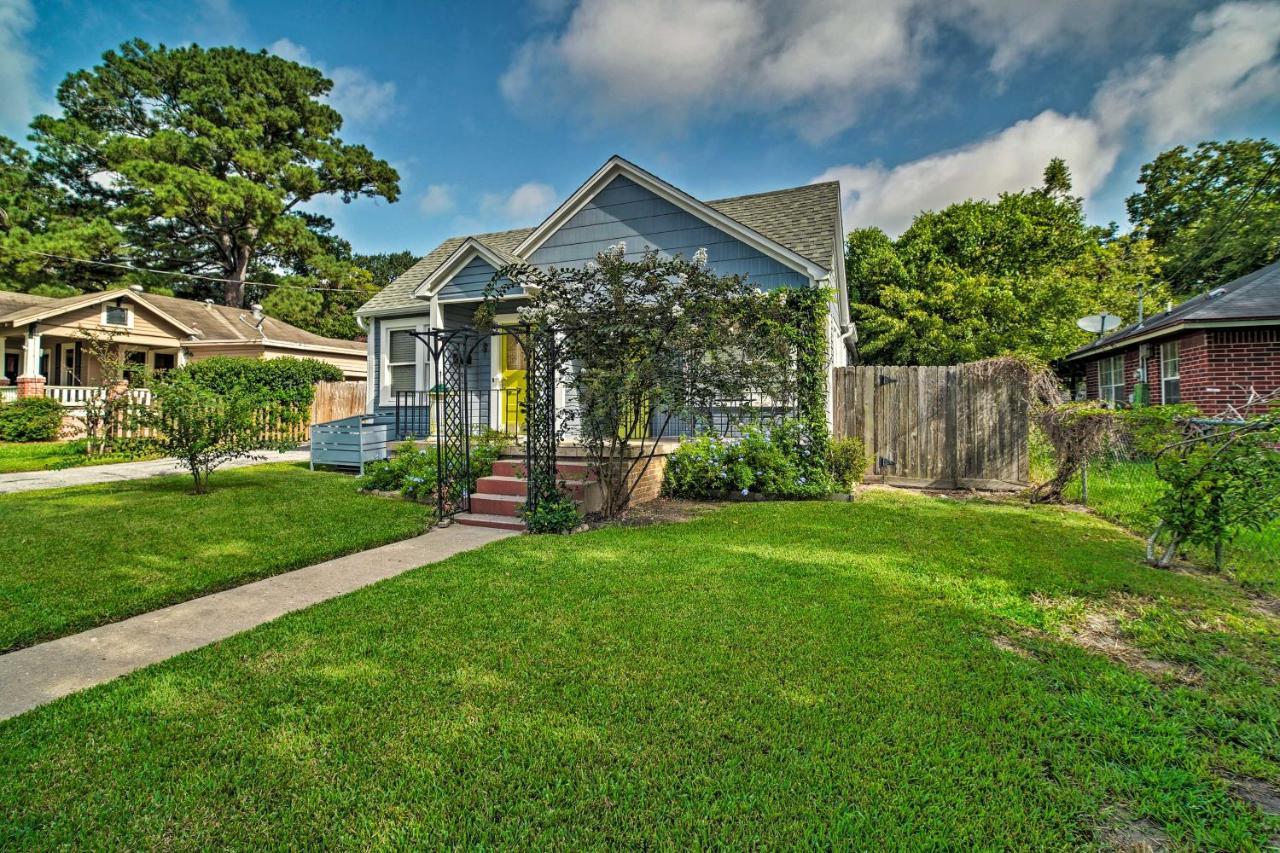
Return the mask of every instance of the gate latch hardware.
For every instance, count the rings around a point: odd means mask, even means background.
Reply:
[[[890,384],[894,384],[898,381],[897,379],[881,373],[878,377],[878,386],[884,386]]]
[[[878,457],[878,466],[882,468],[892,467],[896,464],[894,460],[883,457]]]

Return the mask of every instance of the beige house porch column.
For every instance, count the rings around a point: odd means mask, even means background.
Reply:
[[[28,329],[24,347],[22,369],[17,379],[18,398],[44,396],[45,378],[40,374],[41,342],[41,336],[34,323]]]

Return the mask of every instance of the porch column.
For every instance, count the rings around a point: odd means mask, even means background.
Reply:
[[[491,335],[489,349],[490,353],[490,386],[489,427],[494,430],[499,430],[503,428],[502,420],[505,415],[506,402],[505,396],[502,392],[502,363],[503,349],[508,344],[498,328],[498,333]]]
[[[38,332],[36,325],[32,324],[28,329],[23,352],[23,365],[22,370],[17,380],[17,397],[44,397],[45,379],[40,373],[41,343],[41,336]]]
[[[5,374],[5,366],[7,359],[7,337],[2,333],[0,333],[0,386],[7,386],[7,378]]]

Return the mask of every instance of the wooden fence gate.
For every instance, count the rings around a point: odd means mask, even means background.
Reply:
[[[971,365],[936,367],[846,367],[833,370],[834,435],[861,437],[872,460],[865,481],[917,487],[999,489],[1018,489],[1028,484],[1028,390],[1024,383]]]

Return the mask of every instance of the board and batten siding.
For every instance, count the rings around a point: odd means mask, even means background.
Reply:
[[[597,254],[622,240],[626,242],[629,257],[639,257],[647,245],[669,255],[682,255],[688,259],[700,248],[707,249],[709,266],[721,275],[744,275],[755,285],[766,290],[788,285],[801,285],[809,282],[807,277],[652,193],[624,176],[617,176],[531,255],[531,264],[542,266],[579,266],[595,259]]]

